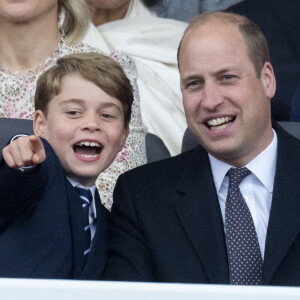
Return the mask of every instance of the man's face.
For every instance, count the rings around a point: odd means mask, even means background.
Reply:
[[[61,163],[67,176],[86,186],[93,186],[99,174],[107,168],[113,161],[118,152],[122,149],[128,134],[128,129],[124,127],[123,107],[119,100],[107,94],[93,83],[84,79],[77,74],[69,74],[64,77],[61,83],[61,92],[50,101],[48,108],[48,113],[46,117],[41,111],[36,111],[34,122],[35,133],[45,138],[53,148]]]
[[[270,113],[270,99],[274,96],[276,83],[272,67],[269,63],[266,63],[261,73],[261,79],[257,78],[253,64],[248,55],[246,45],[240,32],[233,25],[210,22],[189,31],[183,41],[179,59],[180,64],[181,86],[183,100],[188,126],[208,152],[217,158],[232,165],[239,166],[245,165],[266,148],[273,138]]]

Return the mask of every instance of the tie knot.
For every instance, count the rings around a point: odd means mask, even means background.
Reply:
[[[86,189],[78,187],[76,187],[76,191],[77,191],[83,204],[90,205],[92,201],[93,198],[90,189]]]
[[[245,167],[242,167],[238,168],[231,168],[228,172],[227,174],[229,175],[229,184],[232,186],[239,186],[243,179],[247,177],[251,172]]]

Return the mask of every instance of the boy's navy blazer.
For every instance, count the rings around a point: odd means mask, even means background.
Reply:
[[[99,279],[106,262],[107,252],[107,220],[108,212],[101,204],[98,194],[96,192],[97,227],[92,248],[85,266],[84,264],[83,247],[80,231],[83,230],[81,201],[76,191],[66,178],[61,165],[51,146],[43,139],[47,157],[45,161],[35,168],[33,172],[25,173],[9,168],[4,161],[1,153],[0,162],[0,275],[2,277],[84,279]]]

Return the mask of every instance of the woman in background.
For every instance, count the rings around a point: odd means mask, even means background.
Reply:
[[[91,52],[96,51],[92,47],[79,43],[88,26],[89,18],[89,12],[84,0],[30,0],[18,1],[0,0],[0,117],[32,119],[34,110],[33,100],[36,87],[36,82],[41,73],[56,63],[57,59],[68,54],[79,52]],[[130,125],[130,133],[126,144],[112,165],[97,179],[97,186],[104,191],[101,195],[102,204],[110,209],[112,202],[112,193],[117,177],[122,173],[146,162],[145,143],[145,136],[146,132],[141,119],[139,99],[136,83],[136,71],[134,63],[127,55],[118,50],[106,55],[109,55],[121,64],[133,87],[134,93],[134,100]]]
[[[187,126],[184,113],[181,97],[179,74],[177,64],[177,48],[187,24],[179,21],[167,19],[159,18],[149,8],[160,1],[138,0],[87,0],[89,4],[93,21],[101,35],[97,34],[93,26],[90,27],[83,41],[99,49],[106,48],[111,50],[116,49],[120,49],[134,58],[138,72],[138,81],[141,103],[141,109],[143,121],[148,128],[149,132],[156,134],[163,140],[172,155],[180,153],[183,134]]]

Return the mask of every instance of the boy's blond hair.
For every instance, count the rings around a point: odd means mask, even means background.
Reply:
[[[124,119],[124,126],[128,127],[130,120],[131,112],[131,108],[133,101],[133,91],[130,81],[124,72],[120,64],[108,56],[99,53],[93,52],[91,53],[78,53],[65,56],[57,60],[57,65],[54,66],[41,75],[37,82],[37,86],[35,96],[35,110],[40,110],[47,116],[48,105],[52,98],[61,92],[61,84],[62,80],[67,74],[74,73],[78,74],[86,80],[92,82],[106,93],[120,101],[123,107]]]

